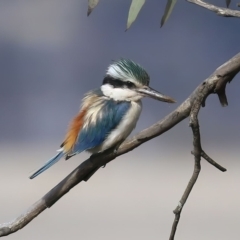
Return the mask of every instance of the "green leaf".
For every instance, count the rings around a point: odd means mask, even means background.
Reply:
[[[132,24],[136,19],[141,9],[145,2],[145,0],[132,0],[132,1],[129,11],[127,23],[127,29],[125,30],[129,29]]]
[[[165,8],[164,14],[161,20],[161,27],[162,27],[169,17],[177,1],[178,0],[168,0],[167,4]]]
[[[226,0],[226,2],[227,8],[228,8],[231,2],[231,0]]]
[[[100,0],[88,0],[88,9],[87,16],[89,16],[93,10],[97,5],[99,1]]]

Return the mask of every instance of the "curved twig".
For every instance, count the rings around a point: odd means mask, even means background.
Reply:
[[[56,186],[45,195],[22,214],[11,222],[2,224],[0,226],[0,237],[8,235],[13,233],[26,226],[31,221],[47,208],[51,207],[56,202],[70,190],[79,183],[96,168],[104,165],[111,161],[117,157],[130,151],[147,141],[160,135],[167,131],[186,118],[190,115],[190,119],[195,119],[199,110],[196,106],[200,108],[199,105],[206,99],[209,94],[214,93],[219,94],[225,87],[227,82],[231,81],[236,74],[240,71],[240,53],[239,53],[216,70],[212,75],[196,88],[194,92],[174,111],[168,115],[162,120],[137,134],[129,140],[122,144],[117,153],[107,152],[92,156],[81,164]],[[194,147],[195,165],[202,153],[199,153]],[[189,194],[186,194],[184,202],[187,199]],[[194,132],[194,136],[198,134]]]
[[[193,135],[193,150],[192,152],[194,156],[195,162],[194,166],[193,173],[185,190],[180,201],[179,201],[178,205],[174,211],[175,217],[172,228],[169,240],[174,240],[175,235],[180,218],[182,210],[198,178],[199,174],[201,170],[201,163],[200,165],[202,151],[201,142],[200,132],[198,118],[198,114],[202,104],[202,102],[204,99],[204,95],[200,94],[199,94],[192,106],[192,108],[190,114],[190,120],[189,124],[192,129]]]
[[[240,17],[240,11],[236,10],[232,10],[227,8],[219,7],[209,3],[199,0],[186,0],[186,1],[200,6],[214,12],[218,15],[225,17]]]
[[[223,172],[227,171],[228,170],[217,163],[211,158],[202,150],[201,155],[202,159],[203,158],[218,169]]]

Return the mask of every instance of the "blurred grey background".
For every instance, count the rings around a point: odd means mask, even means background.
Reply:
[[[17,0],[1,0],[0,5],[0,147],[1,154],[0,169],[1,194],[0,201],[0,223],[10,221],[30,206],[54,186],[88,156],[84,153],[73,158],[69,162],[62,161],[31,182],[28,178],[29,174],[52,156],[64,137],[69,120],[77,113],[81,99],[86,91],[100,86],[107,67],[112,60],[122,57],[129,58],[143,65],[151,76],[151,86],[177,99],[178,103],[174,105],[166,104],[149,99],[144,99],[144,109],[134,134],[154,123],[176,108],[193,90],[219,66],[239,52],[240,32],[240,19],[222,18],[211,12],[183,1],[178,2],[169,20],[163,28],[159,28],[166,1],[151,0],[146,2],[137,20],[126,33],[125,30],[130,0],[119,1],[101,0],[99,4],[90,17],[86,17],[87,7],[87,0],[45,0],[37,1]],[[174,216],[172,212],[179,200],[192,172],[193,164],[191,130],[186,119],[170,131],[112,162],[102,169],[88,182],[77,186],[51,208],[45,211],[22,230],[8,237],[8,240],[37,239],[105,239],[168,239]],[[181,221],[178,228],[176,239],[210,240],[237,239],[239,235],[240,211],[239,206],[240,196],[239,192],[240,174],[239,148],[240,136],[239,126],[240,116],[239,106],[240,74],[227,87],[229,107],[223,109],[215,95],[209,97],[205,108],[201,110],[200,118],[203,147],[208,154],[229,170],[224,174],[203,161],[201,175],[183,211]],[[225,1],[212,1],[212,3],[224,5]],[[231,1],[233,6],[238,1]]]

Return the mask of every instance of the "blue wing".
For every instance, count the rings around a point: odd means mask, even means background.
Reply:
[[[115,129],[121,121],[129,109],[131,104],[130,102],[123,101],[105,100],[102,107],[99,111],[95,124],[91,123],[88,127],[81,129],[79,134],[78,139],[72,151],[68,156],[74,155],[81,152],[98,146],[103,143],[111,131]]]

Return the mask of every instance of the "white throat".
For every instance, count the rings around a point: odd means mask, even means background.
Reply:
[[[135,91],[131,89],[125,88],[115,88],[111,85],[109,84],[105,84],[101,86],[101,90],[105,96],[111,98],[116,101],[138,101],[143,97],[140,95]]]

